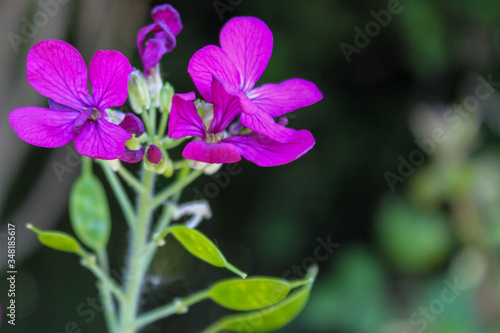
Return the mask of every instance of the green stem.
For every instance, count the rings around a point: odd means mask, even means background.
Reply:
[[[175,299],[172,303],[166,305],[155,309],[142,315],[137,319],[136,324],[136,329],[143,327],[152,323],[158,320],[174,314],[179,314],[187,312],[188,308],[193,305],[210,297],[210,289],[206,289],[184,298],[179,298]]]
[[[136,227],[132,235],[133,239],[132,241],[127,273],[126,300],[123,305],[123,310],[121,314],[121,328],[120,333],[133,333],[136,331],[134,327],[137,314],[143,279],[146,273],[148,265],[144,265],[143,254],[147,239],[152,210],[149,204],[153,192],[154,176],[154,171],[143,170],[142,181],[145,191],[139,193],[137,222]]]
[[[166,129],[168,117],[168,113],[166,112],[162,112],[161,120],[160,121],[160,125],[158,131],[158,136],[160,139],[164,136]]]
[[[113,299],[111,291],[106,285],[102,284],[99,288],[103,305],[103,310],[107,325],[108,329],[111,333],[117,332],[116,306]],[[99,264],[103,272],[109,277],[109,266],[107,253],[105,248],[101,250],[97,252],[97,255]]]
[[[91,158],[86,156],[82,156],[82,172],[83,174],[88,176],[88,175],[92,174],[92,160]]]
[[[106,288],[109,288],[118,299],[123,302],[125,300],[125,296],[120,288],[117,283],[113,280],[97,265],[95,261],[95,256],[92,260],[92,258],[88,256],[83,259],[92,262],[88,265],[85,265],[98,279]]]
[[[133,229],[136,218],[132,205],[123,187],[115,172],[111,168],[105,161],[101,161],[101,165],[111,187],[123,211],[129,227]]]
[[[171,149],[176,147],[183,143],[188,137],[183,138],[179,139],[172,139],[167,137],[167,138],[162,139],[162,141],[161,141],[165,149]],[[161,137],[160,138],[161,140]]]
[[[153,107],[154,108],[150,108],[149,113],[150,111],[149,118],[150,116],[150,121],[152,125],[154,133],[156,133],[156,123],[157,109]]]
[[[181,191],[188,185],[192,182],[202,174],[204,169],[194,170],[185,177],[176,181],[176,182],[157,194],[155,198],[151,201],[150,206],[153,208],[161,204],[166,200],[177,193]]]
[[[132,175],[126,168],[122,166],[118,169],[117,173],[130,185],[135,188],[138,192],[143,192],[144,188],[141,183],[137,180],[137,178]]]
[[[149,118],[148,110],[144,110],[141,114],[142,119],[149,137],[152,141],[153,140],[155,136],[150,117]]]

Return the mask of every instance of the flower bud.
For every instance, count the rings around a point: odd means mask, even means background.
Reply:
[[[163,159],[163,156],[161,150],[155,145],[150,145],[146,153],[148,162],[153,164],[156,165],[160,164]]]
[[[149,92],[151,103],[154,107],[160,107],[160,92],[162,88],[163,84],[160,72],[159,63],[156,66],[150,69],[150,74],[146,78],[146,82]]]
[[[165,172],[167,164],[166,162],[166,158],[164,158],[163,153],[160,148],[155,145],[150,145],[146,152],[146,157],[144,160],[144,166],[146,170],[153,171],[157,173],[162,174]]]
[[[129,76],[128,86],[129,98],[132,109],[138,114],[142,113],[145,110],[149,109],[151,104],[151,100],[147,85],[143,74],[140,71],[133,69]]]
[[[136,137],[138,137],[145,133],[145,127],[143,123],[140,118],[131,113],[127,113],[124,117],[124,118],[119,124],[119,126],[126,130],[128,133],[132,134]]]
[[[175,94],[174,88],[173,87],[169,82],[165,82],[165,83],[161,89],[160,94],[160,108],[161,112],[168,114],[169,114],[171,108],[173,95]]]

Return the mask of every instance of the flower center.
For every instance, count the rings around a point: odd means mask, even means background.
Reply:
[[[223,137],[224,132],[221,132],[216,134],[212,133],[207,133],[206,136],[206,142],[209,143],[217,143],[221,141]]]
[[[98,109],[94,107],[92,113],[88,119],[93,122],[97,121],[96,120],[101,118],[102,116],[102,115]]]

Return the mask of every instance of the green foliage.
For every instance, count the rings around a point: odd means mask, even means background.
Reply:
[[[384,201],[379,213],[377,221],[377,227],[379,243],[389,257],[399,269],[406,272],[421,273],[435,267],[443,262],[447,257],[450,252],[452,244],[452,240],[448,222],[445,216],[435,211],[425,211],[414,208],[400,199],[395,197],[391,197]]]

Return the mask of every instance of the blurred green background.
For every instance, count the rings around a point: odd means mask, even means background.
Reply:
[[[392,333],[491,333],[500,331],[500,98],[496,92],[500,87],[500,3],[486,0],[319,1],[180,0],[170,2],[180,13],[185,28],[177,38],[177,48],[163,59],[162,70],[179,93],[195,90],[186,70],[191,55],[206,44],[218,44],[218,34],[225,21],[234,16],[256,16],[266,22],[274,34],[274,54],[260,82],[279,82],[296,76],[316,82],[325,98],[315,105],[294,113],[290,118],[290,127],[310,129],[317,141],[315,148],[301,159],[286,166],[262,169],[246,161],[239,164],[241,171],[210,200],[214,217],[199,228],[216,242],[232,263],[253,275],[271,275],[290,278],[301,278],[307,266],[316,262],[321,269],[307,308],[294,322],[279,332]],[[0,331],[29,333],[104,332],[104,323],[98,306],[92,303],[97,294],[92,275],[72,256],[38,246],[35,236],[23,228],[29,222],[46,229],[70,230],[66,201],[73,180],[79,172],[78,161],[64,148],[54,150],[32,147],[18,139],[8,124],[8,112],[17,107],[35,105],[46,106],[46,101],[26,82],[25,59],[31,45],[43,39],[64,39],[79,49],[87,63],[97,49],[116,49],[127,55],[135,66],[141,67],[134,41],[138,28],[151,21],[149,10],[164,1],[114,0],[64,0],[55,1],[2,0],[0,7],[0,155],[0,239],[2,272],[5,268],[5,235],[7,222],[17,225],[17,322],[15,329],[4,322]],[[192,258],[174,241],[170,241],[152,265],[141,308],[148,309],[203,288],[228,274]],[[193,307],[187,315],[168,318],[142,332],[198,332],[227,312],[207,301]],[[114,221],[110,248],[111,266],[117,269],[124,264],[125,224],[115,200],[111,199]],[[203,177],[185,191],[183,198],[190,201],[214,179]],[[71,166],[60,182],[53,169],[54,162]],[[0,303],[5,304],[7,287],[5,275],[1,275]],[[29,22],[39,24],[30,30]]]

